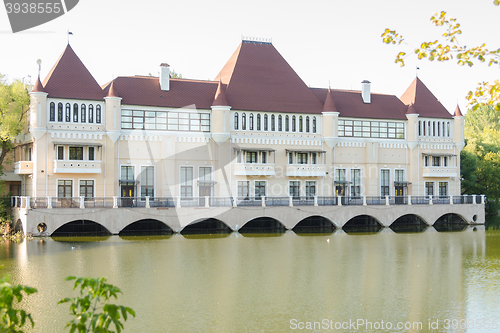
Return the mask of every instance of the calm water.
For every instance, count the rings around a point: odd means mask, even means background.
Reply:
[[[395,234],[386,229],[378,234],[348,235],[341,231],[330,235],[300,236],[290,232],[277,236],[245,236],[235,233],[225,237],[191,236],[139,237],[121,238],[117,236],[100,239],[36,239],[18,244],[0,243],[0,263],[16,282],[36,287],[40,292],[27,298],[27,305],[36,322],[35,332],[62,332],[68,317],[68,305],[56,305],[61,298],[76,295],[70,282],[63,281],[66,276],[105,276],[124,291],[117,303],[130,306],[136,311],[137,317],[126,322],[125,332],[407,332],[500,332],[500,329],[479,329],[478,323],[500,322],[500,230],[486,231],[481,229],[475,232],[470,229],[460,232],[437,232],[432,229],[422,233]],[[422,323],[422,329],[396,329],[397,322]],[[316,330],[298,328],[309,322],[319,322],[325,326]],[[468,329],[452,328],[463,320],[468,321]],[[358,327],[345,328],[349,321],[360,323]],[[437,321],[440,329],[430,329],[429,324]],[[387,330],[388,322],[395,326]]]

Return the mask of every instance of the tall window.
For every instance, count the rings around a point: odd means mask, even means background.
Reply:
[[[360,176],[361,170],[359,169],[351,169],[351,196],[360,196],[360,188],[361,190],[360,184],[361,180]]]
[[[300,181],[290,181],[289,184],[289,196],[296,198],[299,198],[300,196]]]
[[[246,163],[257,163],[257,152],[247,151],[246,154]]]
[[[58,121],[61,122],[63,121],[63,105],[62,103],[58,103]]]
[[[317,153],[311,153],[311,164],[317,164]]]
[[[69,103],[66,104],[66,110],[65,117],[66,122],[70,122],[71,120],[71,107]]]
[[[287,131],[288,133],[289,129],[289,117],[288,114],[285,118],[285,131]]]
[[[94,197],[94,181],[92,180],[81,180],[79,181],[80,191],[80,196],[86,197],[85,198],[85,200],[87,200]]]
[[[282,131],[282,117],[280,114],[278,117],[278,131]]]
[[[81,122],[84,123],[86,122],[86,108],[85,104],[82,104],[81,107]]]
[[[432,166],[440,166],[440,156],[433,156],[432,159]]]
[[[120,180],[123,181],[134,181],[134,167],[132,166],[121,166],[121,175]]]
[[[151,197],[154,197],[154,167],[152,166],[142,166],[141,169],[140,185],[141,187],[141,197],[145,197],[147,196]]]
[[[297,153],[297,164],[307,164],[308,162],[307,153]]]
[[[91,103],[89,106],[89,110],[88,119],[89,123],[93,123],[94,115],[93,109],[93,105]]]
[[[264,131],[268,131],[268,115],[266,115],[268,114],[264,115]]]
[[[78,104],[75,103],[73,106],[73,122],[78,122]]]
[[[238,113],[235,113],[234,116],[234,130],[238,130],[239,128],[239,118]]]
[[[257,131],[260,131],[261,129],[261,115],[259,114],[257,114]]]
[[[267,162],[267,152],[262,151],[261,154],[261,162],[262,164],[266,164]]]
[[[244,200],[248,200],[250,195],[250,182],[248,181],[239,181],[237,182],[238,198]]]
[[[299,132],[303,132],[303,118],[301,115],[299,118]]]
[[[69,147],[69,159],[72,160],[83,160],[83,147]]]
[[[50,121],[55,121],[55,104],[56,103],[52,102],[50,104]]]
[[[88,160],[92,161],[95,160],[95,147],[88,147]]]
[[[313,117],[312,124],[312,132],[315,133],[316,133],[316,117]]]
[[[60,160],[64,160],[64,146],[57,146],[57,159]]]
[[[434,194],[434,182],[425,182],[425,195],[428,196],[433,196]]]
[[[181,167],[180,182],[181,190],[181,194],[180,192],[181,197],[192,197],[193,195],[193,167]]]
[[[293,164],[294,160],[293,158],[293,154],[294,153],[290,152],[288,154],[288,160],[289,164]]]
[[[386,196],[390,195],[390,170],[381,170],[381,196]]]
[[[101,107],[102,106],[98,105],[96,107],[96,123],[100,124],[101,122]]]
[[[448,165],[448,158],[447,156],[443,156],[443,166],[447,167]]]
[[[430,166],[430,156],[426,156],[428,155],[424,156],[424,166]]]
[[[246,130],[246,115],[247,114],[243,113],[241,118],[242,118],[241,128],[242,130]]]
[[[272,115],[271,118],[271,131],[275,131],[275,115]]]
[[[439,182],[439,196],[448,196],[448,182]]]
[[[253,130],[254,128],[254,116],[252,112],[249,116],[249,130]]]
[[[292,132],[295,132],[296,130],[296,118],[294,115],[292,118]]]
[[[58,180],[58,198],[71,198],[72,196],[72,180]]]
[[[316,181],[306,181],[306,197],[309,199],[314,198],[316,195]]]
[[[404,180],[404,170],[395,170],[395,181],[398,182],[403,182]]]
[[[264,196],[266,196],[266,182],[264,181],[255,181],[254,185],[255,193],[255,198],[260,198]]]
[[[306,132],[308,133],[310,129],[309,122],[309,118],[307,115],[306,120]]]

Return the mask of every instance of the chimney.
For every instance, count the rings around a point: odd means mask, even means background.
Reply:
[[[371,82],[367,80],[364,80],[360,83],[362,83],[362,93],[361,91],[362,98],[364,103],[371,103],[370,86],[370,84]]]
[[[160,66],[160,70],[159,81],[161,90],[165,91],[169,91],[169,83],[170,75],[169,64],[165,63],[162,63]]]

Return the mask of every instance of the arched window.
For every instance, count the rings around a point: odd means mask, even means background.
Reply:
[[[58,103],[58,121],[61,122],[63,121],[63,105],[62,103]]]
[[[239,119],[237,118],[239,118],[238,113],[235,113],[234,116],[234,130],[238,130]]]
[[[299,132],[303,132],[303,118],[301,115],[299,118]]]
[[[93,105],[91,103],[89,106],[89,110],[88,119],[89,123],[93,123],[94,115],[93,109]]]
[[[294,115],[292,118],[292,132],[295,132],[296,130],[296,118]]]
[[[287,115],[285,119],[285,131],[287,131],[288,133],[289,129],[289,116]]]
[[[278,117],[278,131],[282,131],[282,117],[280,114]]]
[[[252,112],[249,117],[249,130],[253,130],[254,126],[253,127],[254,117]]]
[[[275,131],[275,115],[272,115],[271,118],[271,131]]]
[[[445,129],[445,122],[442,122],[442,136],[444,137],[446,132]]]
[[[256,126],[258,132],[259,131],[261,130],[261,115],[259,114],[257,114],[257,122]]]
[[[242,124],[241,128],[242,130],[246,130],[246,115],[244,112],[242,115]]]
[[[428,121],[427,125],[428,127],[428,136],[432,136],[432,132],[431,121]]]
[[[66,117],[65,115],[66,119],[66,122],[70,122],[71,120],[71,107],[69,103],[67,103],[66,106]]]
[[[266,115],[268,114],[264,115],[264,131],[268,131],[268,115]]]
[[[450,137],[450,124],[451,123],[447,122],[447,137]]]
[[[81,122],[84,123],[86,122],[86,108],[85,104],[82,104],[81,107]]]
[[[440,129],[441,125],[440,127],[441,123],[439,121],[437,124],[437,135],[439,138],[440,134]]]
[[[73,122],[78,122],[78,104],[75,103],[73,106]]]
[[[50,121],[55,121],[55,104],[56,103],[52,102],[50,104]]]
[[[306,131],[308,134],[310,129],[309,122],[309,118],[307,115],[306,120]]]
[[[98,105],[96,107],[96,123],[101,123],[101,107],[102,106]]]
[[[433,136],[436,136],[436,128],[435,124],[436,125],[434,120],[433,124],[432,129],[433,127]]]
[[[315,133],[316,133],[316,117],[313,117],[312,124],[312,132]]]
[[[421,121],[419,121],[418,124],[418,135],[421,136]]]

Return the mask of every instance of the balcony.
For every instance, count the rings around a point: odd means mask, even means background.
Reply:
[[[246,176],[275,176],[275,164],[247,163],[244,164],[236,164],[235,169],[235,175]]]
[[[31,161],[19,161],[14,163],[14,173],[17,174],[32,174],[33,172],[33,162]]]
[[[326,165],[320,164],[294,164],[290,165],[287,165],[286,176],[291,177],[320,177],[326,175]]]
[[[427,167],[424,167],[423,172],[423,177],[433,177],[446,178],[457,177],[459,176],[457,172],[457,167],[451,167],[445,166],[447,167],[439,166],[432,166]]]
[[[90,174],[101,173],[101,161],[77,160],[54,160],[54,166],[53,173],[77,173]]]

